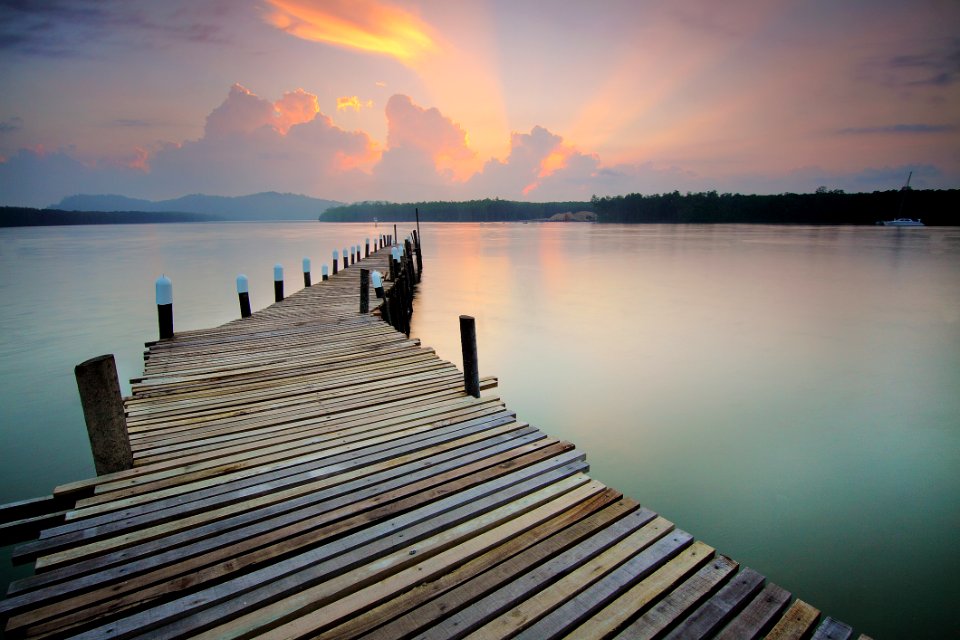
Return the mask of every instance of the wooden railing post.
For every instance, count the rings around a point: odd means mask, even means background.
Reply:
[[[241,274],[236,277],[236,285],[238,294],[241,316],[241,318],[248,318],[251,314],[251,308],[249,299],[248,284],[248,280],[246,276]]]
[[[369,269],[361,268],[360,273],[360,314],[367,314],[369,311],[369,288],[370,274]]]
[[[311,287],[311,263],[310,258],[304,257],[302,261],[302,265],[304,284],[305,289]]]
[[[114,356],[110,354],[90,359],[75,367],[75,374],[97,474],[101,475],[133,468],[133,459],[125,418],[124,408]]]
[[[479,399],[480,393],[476,335],[475,320],[472,316],[459,315],[463,364],[464,386],[466,393]]]
[[[274,280],[275,302],[281,302],[284,298],[283,266],[279,263],[274,265]]]
[[[159,337],[161,340],[172,338],[174,334],[173,327],[173,304],[172,284],[171,280],[163,275],[155,281],[157,310],[158,314]]]

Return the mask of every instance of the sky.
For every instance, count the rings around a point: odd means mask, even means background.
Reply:
[[[540,0],[122,0],[0,0],[0,205],[47,207],[72,194],[109,194],[156,200],[192,194],[237,195],[276,190],[348,202],[368,200],[414,201],[495,198],[535,201],[578,200],[631,193],[706,191],[750,193],[811,192],[821,186],[850,192],[898,189],[910,174],[915,188],[960,188],[960,3],[955,0]]]

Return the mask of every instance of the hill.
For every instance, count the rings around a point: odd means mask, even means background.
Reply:
[[[342,204],[336,201],[314,198],[297,194],[270,192],[265,192],[250,195],[233,197],[193,194],[174,199],[155,201],[130,198],[119,195],[76,195],[65,198],[49,209],[68,211],[180,213],[201,214],[217,220],[247,221],[300,220],[316,220],[321,213],[334,206]]]

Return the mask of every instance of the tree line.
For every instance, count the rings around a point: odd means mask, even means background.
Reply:
[[[382,222],[414,221],[417,209],[421,221],[470,222],[499,222],[544,219],[558,213],[584,211],[593,211],[590,202],[569,201],[565,202],[524,202],[487,198],[489,199],[452,202],[436,201],[405,203],[394,203],[382,201],[368,201],[333,207],[323,212],[318,219],[324,222],[368,222],[376,219]]]
[[[730,223],[834,225],[838,224],[869,225],[899,217],[921,218],[926,225],[960,225],[960,190],[914,190],[908,189],[867,193],[849,193],[821,188],[811,194],[750,195],[710,192],[680,194],[676,191],[657,195],[632,194],[612,197],[593,197],[591,204],[601,223]]]

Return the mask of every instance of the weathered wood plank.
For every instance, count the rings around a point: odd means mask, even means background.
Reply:
[[[774,584],[768,583],[752,601],[724,628],[717,634],[717,640],[754,640],[762,637],[770,630],[786,609],[792,596],[789,592]]]
[[[823,621],[817,628],[810,640],[848,640],[853,634],[853,630],[850,626],[836,620],[828,616]]]
[[[715,555],[713,559],[682,583],[617,635],[617,639],[657,637],[681,619],[723,584],[737,570],[737,563],[721,555]]]
[[[718,629],[728,621],[758,593],[763,585],[764,577],[751,569],[745,567],[734,576],[713,596],[694,611],[666,636],[667,640],[698,639],[711,638],[715,636]]]
[[[813,629],[820,617],[820,610],[797,598],[766,637],[770,640],[799,640],[804,637]]]

